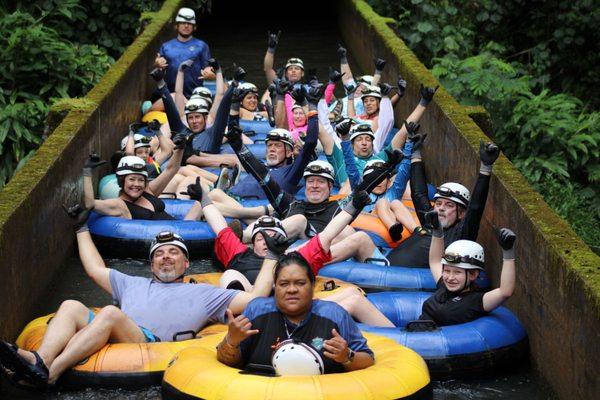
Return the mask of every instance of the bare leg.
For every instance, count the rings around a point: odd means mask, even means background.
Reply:
[[[331,246],[332,262],[343,261],[349,258],[353,257],[361,262],[370,257],[375,249],[375,245],[366,232],[359,231]]]
[[[188,165],[180,167],[178,173],[183,175],[187,177],[188,176],[199,176],[213,183],[217,180],[218,176],[212,173],[198,167],[194,165]]]
[[[399,200],[393,200],[390,205],[390,210],[395,214],[395,219],[411,232],[413,232],[418,225],[413,216],[405,205]]]
[[[245,223],[250,223],[261,216],[265,215],[265,208],[261,206],[257,207],[244,207],[238,202],[219,189],[213,189],[209,194],[211,199],[224,217],[239,218],[245,219]]]
[[[386,198],[382,198],[377,201],[375,207],[375,211],[377,215],[383,223],[388,229],[393,225],[397,223],[395,214],[394,214],[391,209],[390,203]]]
[[[49,383],[54,383],[62,373],[86,357],[96,352],[109,342],[136,343],[141,343],[146,342],[146,338],[137,324],[126,315],[118,308],[114,306],[106,306],[96,316],[92,322],[72,337],[61,354],[56,358],[49,369]]]
[[[189,196],[180,193],[187,192],[187,186],[196,182],[198,175],[191,176],[185,177],[180,181],[175,190],[176,195],[177,193],[177,198],[182,199],[189,199]],[[210,182],[206,180],[202,177],[200,177],[200,182],[203,187],[208,191],[208,185],[210,185]]]
[[[390,327],[394,327],[394,324],[370,302],[368,300],[360,291],[355,288],[349,288],[322,300],[335,302],[341,306],[356,319],[360,322],[373,326]]]
[[[163,193],[177,193],[177,189],[180,183],[184,180],[184,176],[178,173],[169,181],[169,182],[166,186],[163,191]]]
[[[356,233],[356,230],[352,227],[350,226],[346,226],[342,231],[332,242],[332,244],[338,243],[344,239]]]

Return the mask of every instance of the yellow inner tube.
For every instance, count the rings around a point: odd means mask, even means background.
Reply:
[[[206,399],[242,399],[246,400],[265,399],[334,399],[396,399],[410,396],[422,390],[426,391],[430,382],[429,372],[423,359],[413,351],[396,343],[392,340],[378,335],[364,333],[369,346],[375,354],[376,364],[366,369],[344,373],[307,376],[269,377],[245,374],[240,374],[238,369],[229,367],[216,360],[216,347],[222,339],[222,335],[207,336],[199,341],[200,345],[182,350],[173,360],[165,372],[163,379],[163,399],[191,398]]]

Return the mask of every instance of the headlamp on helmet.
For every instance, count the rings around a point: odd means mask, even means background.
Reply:
[[[190,98],[186,104],[184,110],[186,116],[191,113],[195,113],[208,114],[209,112],[209,107],[207,102],[204,98],[197,97],[193,98]]]
[[[270,131],[267,135],[265,141],[267,143],[270,141],[279,141],[283,142],[289,145],[292,149],[294,146],[294,142],[290,133],[285,129],[281,128],[277,128]]]
[[[364,85],[366,86],[362,89],[361,96],[361,100],[365,98],[366,97],[374,97],[380,99],[381,99],[381,90],[378,86],[370,85]]]
[[[467,207],[470,200],[470,191],[464,186],[460,184],[452,182],[445,183],[437,188],[434,197],[434,201],[438,198],[443,198],[454,202],[465,207]]]
[[[178,23],[189,23],[195,25],[196,23],[194,10],[187,8],[184,7],[179,10],[175,20]]]
[[[484,270],[484,252],[483,247],[474,241],[466,240],[458,240],[449,245],[446,249],[442,261],[443,264],[468,270],[473,269]]]
[[[309,163],[306,167],[304,171],[303,176],[305,179],[310,176],[320,176],[325,178],[333,182],[334,181],[335,173],[333,166],[328,162],[320,160],[316,160]]]
[[[303,61],[299,58],[291,58],[287,60],[285,67],[285,69],[289,68],[291,66],[296,66],[304,70],[304,66]]]
[[[260,232],[270,230],[274,231],[278,233],[287,239],[287,234],[280,220],[274,217],[268,216],[263,216],[258,218],[253,227],[251,237],[252,242],[256,234]]]
[[[181,236],[173,232],[169,231],[164,231],[156,235],[155,239],[152,243],[149,255],[151,261],[155,251],[160,247],[167,245],[173,245],[178,247],[182,250],[186,257],[189,258],[188,250],[184,240]]]
[[[371,137],[374,141],[375,137],[371,125],[367,123],[362,123],[352,126],[352,127],[350,131],[350,139],[351,143],[356,137],[363,135],[367,135]]]
[[[141,174],[147,178],[148,174],[146,169],[146,165],[145,161],[141,158],[136,156],[127,156],[120,159],[116,171],[116,175],[121,176],[132,174]]]

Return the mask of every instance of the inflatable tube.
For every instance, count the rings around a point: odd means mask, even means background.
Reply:
[[[269,125],[268,121],[256,121],[246,120],[240,119],[239,125],[243,130],[244,132],[249,131],[254,131],[257,135],[261,135],[266,138],[266,134],[276,128]]]
[[[436,285],[430,272],[429,268],[418,268],[371,263],[364,263],[356,261],[344,261],[326,265],[317,273],[321,276],[332,278],[352,283],[360,287],[368,292],[383,291],[413,290],[426,291],[436,291]],[[490,281],[483,270],[476,282],[479,287],[483,289],[490,287]]]
[[[159,111],[150,111],[143,116],[141,120],[142,122],[146,122],[146,123],[150,122],[155,119],[159,121],[162,125],[163,124],[167,122],[167,116],[165,112]]]
[[[488,315],[467,323],[441,327],[429,332],[409,332],[405,328],[409,321],[418,319],[421,313],[422,304],[432,294],[421,292],[386,292],[369,294],[368,299],[395,324],[398,328],[383,328],[359,324],[362,330],[391,338],[400,344],[414,350],[425,359],[433,379],[476,378],[519,365],[527,357],[528,345],[526,332],[516,316],[504,307],[500,307]]]
[[[58,382],[60,388],[73,389],[80,389],[88,387],[114,388],[135,390],[160,384],[164,372],[170,360],[181,350],[199,345],[199,338],[218,333],[223,333],[227,326],[219,324],[205,328],[197,334],[197,338],[178,342],[138,343],[132,343],[108,344],[96,353],[81,362],[62,376]],[[54,314],[50,314],[36,319],[29,323],[18,337],[16,344],[21,348],[28,350],[37,350],[41,344],[47,325]]]
[[[258,143],[246,145],[252,154],[257,158],[261,160],[265,160],[266,150],[266,143]],[[233,150],[229,144],[225,144],[221,146],[221,154],[235,154],[234,150]]]
[[[99,198],[102,200],[116,198],[118,197],[120,192],[120,188],[118,184],[116,174],[110,174],[105,176],[99,181],[98,186],[98,190]]]
[[[363,293],[364,293],[360,288],[353,284],[336,279],[323,277],[320,276],[316,278],[314,289],[314,299],[325,299],[330,296],[337,294],[347,289],[355,289]],[[212,284],[210,285],[218,286],[222,273],[218,272],[212,273],[194,274],[184,277],[184,282],[201,283]]]
[[[213,96],[216,94],[216,81],[204,81],[203,84],[203,86],[207,88],[212,92]]]
[[[185,349],[177,354],[165,372],[162,387],[163,399],[242,399],[246,400],[303,398],[310,399],[374,399],[429,398],[431,394],[430,380],[426,365],[416,353],[395,343],[391,340],[377,335],[365,334],[369,346],[375,353],[376,363],[367,369],[343,373],[314,376],[303,376],[271,377],[240,373],[240,370],[224,365],[216,360],[216,346],[222,339],[222,335],[211,335],[200,340],[200,346]]]
[[[157,234],[163,231],[172,231],[179,234],[185,239],[191,259],[206,257],[212,253],[213,249],[215,234],[206,222],[182,220],[194,202],[187,200],[174,200],[164,199],[166,211],[178,220],[134,220],[100,215],[92,211],[88,224],[96,245],[103,256],[114,258],[136,258],[147,259],[150,245]]]

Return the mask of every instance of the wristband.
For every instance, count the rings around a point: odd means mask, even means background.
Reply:
[[[502,251],[504,260],[514,260],[515,258],[515,254],[514,247],[511,248],[506,250],[504,248]]]
[[[92,175],[92,168],[88,167],[84,167],[83,170],[83,174],[84,178],[86,176],[91,177]]]
[[[483,163],[481,163],[479,172],[482,174],[487,175],[491,175],[492,169],[492,165],[487,165]]]
[[[355,353],[352,349],[349,349],[348,358],[345,362],[342,363],[343,366],[348,366],[352,363],[354,359]]]

